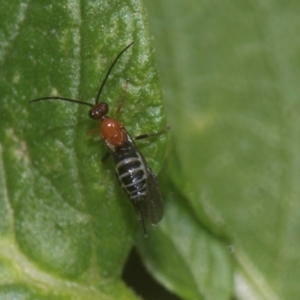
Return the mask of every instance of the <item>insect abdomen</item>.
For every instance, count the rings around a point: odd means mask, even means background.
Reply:
[[[143,161],[138,153],[133,153],[131,150],[130,153],[125,153],[119,157],[120,159],[116,164],[115,170],[117,178],[121,186],[126,192],[131,199],[134,199],[147,194],[147,186],[146,179],[147,179],[145,167]]]

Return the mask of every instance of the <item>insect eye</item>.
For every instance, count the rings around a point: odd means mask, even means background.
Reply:
[[[97,104],[96,104],[90,109],[89,114],[89,115],[92,119],[99,120],[108,113],[108,105],[106,103],[102,102],[101,102]]]

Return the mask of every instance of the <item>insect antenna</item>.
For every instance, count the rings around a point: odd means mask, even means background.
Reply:
[[[68,98],[52,96],[48,96],[50,97],[43,97],[39,98],[29,101],[29,103],[35,102],[43,100],[60,100],[64,101],[71,102],[79,104],[83,104],[88,106],[93,107],[93,104],[86,102],[78,100]]]
[[[96,97],[95,99],[95,103],[96,105],[99,101],[100,96],[102,92],[104,86],[114,66],[121,56],[129,47],[133,45],[134,42],[132,42],[124,48],[117,56],[111,65],[105,77],[102,82]],[[90,103],[74,99],[56,96],[50,96],[48,97],[43,97],[39,98],[29,101],[29,103],[36,102],[44,100],[58,100],[70,102],[80,104],[86,105],[90,107],[92,107],[95,105]]]
[[[134,42],[132,42],[124,48],[118,55],[113,62],[110,67],[106,74],[106,75],[102,82],[96,97],[95,100],[95,104],[99,103],[99,99],[105,84],[114,66],[121,56],[128,48],[132,46]]]

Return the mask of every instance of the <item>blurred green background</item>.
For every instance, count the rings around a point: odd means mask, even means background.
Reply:
[[[185,197],[186,204],[191,208],[196,220],[218,236],[225,238],[229,254],[233,262],[234,291],[238,299],[297,299],[300,293],[298,282],[300,269],[299,250],[299,189],[299,142],[298,119],[300,103],[299,98],[300,41],[298,37],[300,4],[296,1],[283,2],[273,1],[175,1],[146,2],[151,28],[155,37],[154,44],[164,92],[168,117],[172,130],[172,158],[167,162],[169,175],[172,181]],[[208,297],[205,299],[222,299]]]

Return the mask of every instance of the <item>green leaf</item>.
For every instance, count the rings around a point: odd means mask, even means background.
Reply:
[[[158,227],[149,234],[149,238],[146,240],[141,236],[138,245],[138,249],[149,271],[169,289],[175,292],[184,299],[229,299],[232,292],[231,261],[226,247],[209,234],[199,223],[191,210],[187,207],[185,198],[181,196],[179,191],[169,182],[163,182],[163,192],[165,203],[165,214],[164,219]]]
[[[169,162],[169,176],[184,195],[197,218],[211,231],[227,238],[236,262],[235,281],[236,296],[240,299],[296,299],[300,292],[298,279],[300,275],[299,226],[300,207],[299,172],[299,107],[300,83],[299,1],[280,2],[276,1],[237,1],[233,2],[215,1],[146,1],[157,52],[157,58],[166,99],[174,151]]]
[[[109,103],[111,116],[120,101],[125,96],[125,104],[119,118],[133,136],[163,129],[166,125],[161,97],[144,10],[139,1],[109,1],[87,2],[47,1],[22,2],[16,1],[1,1],[0,22],[0,89],[1,93],[0,160],[0,245],[0,295],[9,299],[134,299],[133,293],[125,287],[119,278],[125,261],[132,246],[136,232],[140,230],[132,205],[115,181],[112,161],[101,163],[105,150],[98,136],[92,137],[86,134],[90,129],[100,126],[88,118],[88,107],[59,101],[47,101],[29,104],[28,101],[40,97],[57,95],[93,103],[101,82],[115,57],[125,46],[134,40],[134,45],[124,53],[113,70],[101,95],[101,100]],[[164,157],[165,136],[139,143],[141,150],[155,171],[159,170]]]

